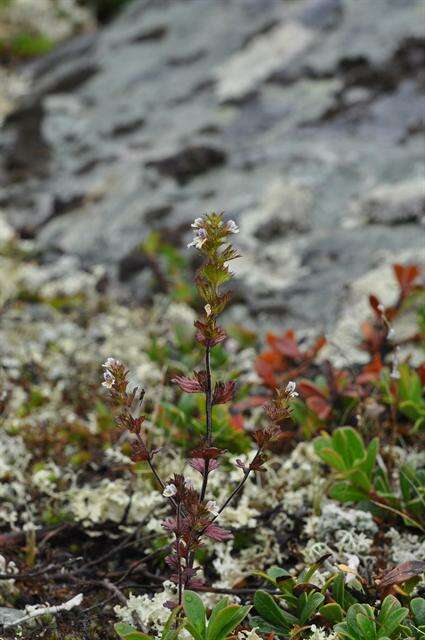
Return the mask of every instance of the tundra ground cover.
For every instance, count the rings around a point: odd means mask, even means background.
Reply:
[[[104,292],[102,271],[82,272],[70,276],[66,264],[49,273],[26,244],[10,240],[3,245],[1,259],[8,286],[1,291],[2,384],[1,469],[2,578],[0,584],[2,603],[28,615],[45,603],[60,607],[81,594],[83,600],[22,625],[22,638],[117,638],[114,623],[123,638],[138,637],[130,626],[155,637],[176,635],[198,638],[237,636],[254,640],[259,636],[368,640],[376,638],[421,637],[423,621],[424,521],[424,367],[419,360],[424,336],[424,291],[419,270],[413,265],[394,265],[400,295],[387,308],[370,292],[371,317],[361,328],[361,343],[369,362],[338,367],[321,357],[324,336],[306,344],[290,331],[264,339],[240,327],[219,328],[210,326],[224,302],[198,282],[205,295],[202,305],[187,282],[185,261],[167,246],[151,239],[161,275],[170,283],[168,295],[155,298],[149,310],[117,305]],[[178,541],[182,536],[175,522],[163,530],[173,512],[162,495],[175,500],[182,473],[185,481],[199,487],[200,469],[183,463],[196,449],[203,464],[202,480],[207,474],[211,519],[240,483],[256,456],[259,434],[266,425],[265,404],[277,427],[270,442],[263,444],[268,456],[247,476],[241,491],[221,514],[215,535],[204,539],[180,567],[175,558],[167,563],[171,531]],[[118,377],[117,358],[126,365],[124,390],[145,386],[143,430],[158,453],[160,476],[168,480],[159,492],[142,445],[134,446],[134,429],[116,428],[106,390],[100,386],[101,364],[105,363],[105,386],[112,389]],[[205,357],[206,339],[216,343],[209,353],[210,366],[225,382],[215,386],[223,401],[212,408],[214,446],[223,456],[214,473],[205,473],[208,443],[201,444],[205,434],[204,377],[193,373]],[[398,316],[408,311],[417,315],[417,329],[400,341],[394,328]],[[203,249],[205,220],[195,221],[195,248]],[[214,628],[225,608],[238,624]],[[284,394],[285,406],[269,405],[277,387]],[[168,630],[169,603],[180,605]],[[3,630],[4,638],[17,636],[16,626]],[[190,574],[195,562],[199,568],[194,584]],[[184,394],[198,383],[201,392]],[[177,579],[169,571],[170,562],[177,570]],[[186,571],[185,585],[178,578]]]

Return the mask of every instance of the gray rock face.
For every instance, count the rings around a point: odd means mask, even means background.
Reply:
[[[77,255],[84,266],[100,263],[141,297],[147,261],[137,258],[136,248],[153,228],[181,247],[186,245],[190,220],[206,211],[223,210],[240,224],[241,232],[237,238],[244,257],[235,267],[240,278],[239,293],[260,325],[331,328],[337,320],[350,283],[407,249],[424,258],[424,156],[423,135],[425,49],[422,0],[226,0],[135,1],[104,31],[69,42],[29,68],[33,88],[0,131],[1,185],[0,205],[12,225],[25,237],[35,237],[42,250]]]

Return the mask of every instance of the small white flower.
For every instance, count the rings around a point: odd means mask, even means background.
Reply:
[[[226,224],[226,228],[228,232],[236,234],[239,233],[239,228],[235,222],[233,221],[235,220],[228,220]]]
[[[219,514],[219,509],[217,504],[216,501],[212,500],[211,500],[206,503],[206,507],[207,511],[208,511],[215,516],[218,516]]]
[[[102,368],[109,369],[121,363],[113,357],[108,357],[104,364],[103,362]]]
[[[168,498],[173,496],[177,493],[177,489],[175,485],[173,484],[167,484],[164,489],[164,490],[162,494],[163,496]]]
[[[186,480],[185,481],[185,487],[189,489],[194,489],[194,485],[192,480],[188,479]]]
[[[104,371],[104,380],[102,384],[102,386],[103,386],[108,389],[112,389],[116,380],[109,370]]]
[[[200,228],[195,232],[194,239],[186,246],[189,248],[193,246],[197,248],[197,249],[201,249],[207,240],[208,239],[206,230],[204,228]]]
[[[390,326],[388,332],[387,338],[391,340],[395,337],[395,332],[393,328],[393,327]]]
[[[383,304],[381,302],[379,305],[378,303],[377,309],[383,314],[385,312],[385,308]]]
[[[299,396],[298,392],[296,392],[296,383],[293,381],[289,381],[285,389],[286,394],[291,398]]]
[[[198,229],[202,227],[203,223],[203,219],[199,217],[198,219],[197,217],[191,225],[192,228]]]
[[[212,311],[211,306],[210,304],[206,304],[204,308],[205,312],[208,318],[211,315]]]

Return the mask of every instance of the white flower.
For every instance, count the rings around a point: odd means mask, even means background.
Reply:
[[[296,397],[299,395],[298,392],[295,391],[296,387],[296,383],[293,381],[289,381],[285,389],[285,391],[289,397],[294,398],[292,397]]]
[[[197,229],[194,235],[194,239],[186,246],[189,248],[193,246],[198,249],[201,249],[207,240],[208,239],[206,230],[204,228],[200,228],[198,229]]]
[[[219,514],[219,509],[216,501],[212,500],[211,500],[206,503],[206,509],[215,516],[218,516]]]
[[[104,371],[104,381],[101,385],[108,389],[112,389],[116,380],[109,370]]]
[[[120,364],[120,362],[114,358],[112,357],[108,357],[104,364],[103,362],[102,368],[109,369],[115,366]]]
[[[203,219],[199,217],[198,219],[197,217],[191,225],[192,228],[197,229],[201,228],[203,224]]]
[[[385,308],[383,304],[381,303],[379,304],[378,304],[377,308],[380,312],[382,315],[385,311]]]
[[[177,493],[177,489],[175,485],[173,484],[167,484],[164,489],[162,494],[163,496],[168,498],[173,496]]]
[[[226,224],[226,228],[228,232],[236,234],[239,233],[239,228],[234,221],[235,220],[229,220]]]
[[[188,479],[186,480],[185,481],[185,487],[189,489],[194,489],[194,485],[192,480]]]
[[[210,304],[206,304],[204,308],[205,312],[208,318],[211,315],[212,311],[211,306]]]

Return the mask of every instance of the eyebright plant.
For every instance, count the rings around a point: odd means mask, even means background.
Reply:
[[[191,394],[202,393],[205,399],[205,429],[203,438],[189,454],[189,465],[201,475],[198,489],[181,473],[164,480],[160,476],[153,460],[159,451],[151,446],[144,428],[145,416],[140,412],[145,390],[129,385],[129,372],[121,361],[110,358],[104,363],[104,377],[103,386],[108,390],[111,400],[122,409],[116,419],[117,425],[133,434],[131,459],[135,462],[145,461],[149,466],[158,486],[173,512],[163,523],[164,529],[174,536],[166,561],[172,570],[171,579],[177,586],[177,602],[167,602],[170,609],[183,604],[184,590],[199,588],[203,583],[199,575],[200,567],[195,564],[197,551],[201,548],[206,537],[218,542],[232,539],[232,533],[216,524],[220,514],[241,491],[251,473],[262,471],[265,460],[265,448],[278,431],[277,424],[290,416],[289,400],[296,395],[295,384],[289,381],[285,389],[278,389],[275,395],[264,408],[270,424],[264,429],[256,430],[253,435],[257,448],[251,462],[245,465],[240,459],[235,462],[242,472],[241,480],[223,503],[219,505],[208,496],[208,480],[219,466],[225,450],[216,446],[214,439],[213,408],[217,405],[229,403],[234,399],[236,380],[213,380],[211,364],[211,351],[226,340],[227,334],[218,323],[218,317],[225,309],[231,297],[231,293],[221,289],[233,277],[228,263],[240,256],[228,240],[230,236],[238,232],[238,228],[234,221],[224,222],[222,215],[214,213],[196,219],[192,225],[195,237],[187,246],[196,248],[202,254],[203,262],[197,274],[195,282],[198,293],[203,303],[203,311],[195,323],[197,331],[196,339],[204,349],[204,366],[190,377],[176,376],[173,380],[183,392]]]

